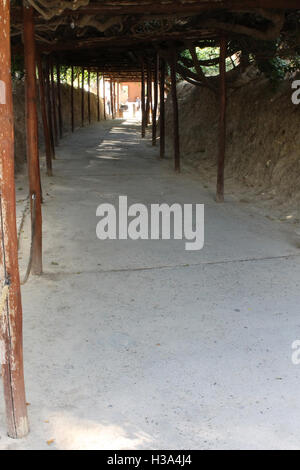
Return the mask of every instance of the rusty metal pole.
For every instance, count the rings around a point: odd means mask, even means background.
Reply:
[[[50,66],[51,86],[51,93],[52,103],[53,121],[54,127],[53,125],[54,131],[54,141],[56,146],[58,146],[59,142],[58,137],[57,114],[56,103],[56,90],[54,78],[54,69],[53,60],[51,56],[50,59]]]
[[[41,200],[41,191],[39,167],[38,134],[38,124],[36,88],[36,55],[34,33],[33,7],[24,6],[23,10],[24,26],[24,47],[25,69],[26,111],[27,147],[27,159],[29,179],[29,186],[31,205],[31,217],[35,219],[35,231],[33,243],[32,260],[32,273],[38,275],[42,274],[42,223]],[[35,214],[33,214],[33,207],[35,207]],[[35,197],[35,204],[32,202]]]
[[[116,83],[117,82],[113,81],[113,93],[114,109],[114,114],[116,118],[117,116],[117,112],[116,97]]]
[[[176,50],[171,50],[170,60],[171,78],[171,89],[173,109],[173,131],[174,153],[174,167],[176,172],[180,172],[180,150],[179,127],[178,104],[177,93],[177,89],[176,66]]]
[[[162,58],[160,61],[160,158],[164,158],[165,154],[165,71],[166,67],[164,58],[163,60]]]
[[[219,142],[218,165],[217,179],[216,202],[224,202],[224,170],[225,162],[226,140],[226,63],[227,43],[227,39],[224,37],[222,37],[220,43],[220,60],[219,64],[220,76],[220,107],[219,130]]]
[[[100,120],[100,103],[99,86],[99,72],[97,72],[97,119],[99,123]]]
[[[112,98],[113,110],[114,120],[116,116],[115,113],[115,83],[116,82],[112,81]]]
[[[103,77],[103,95],[104,111],[104,117],[105,121],[107,119],[106,112],[106,84],[104,76]]]
[[[112,119],[114,119],[113,100],[113,86],[112,79],[110,79],[110,96],[111,104],[110,102],[111,111],[111,115]]]
[[[4,275],[5,282],[8,286],[8,297],[3,310],[0,314],[1,319],[0,326],[0,343],[2,370],[2,376],[6,409],[7,431],[10,438],[23,438],[28,434],[29,429],[25,393],[23,364],[22,325],[22,311],[18,259],[18,248],[16,224],[16,206],[14,172],[14,140],[11,68],[10,33],[10,2],[1,1],[0,6],[0,16],[1,20],[0,33],[0,127],[1,131],[0,148],[0,202],[1,236],[0,258],[2,262],[1,270]]]
[[[142,60],[141,71],[141,116],[142,114],[141,121],[141,134],[142,138],[144,138],[146,133],[146,120],[145,101],[145,67],[144,60]]]
[[[57,80],[57,89],[58,107],[58,111],[59,131],[59,135],[61,139],[63,136],[63,123],[62,112],[61,93],[61,83],[60,70],[60,66],[59,61],[56,62]]]
[[[45,147],[46,159],[47,175],[52,177],[52,153],[50,135],[48,124],[47,115],[46,103],[45,94],[45,83],[43,71],[41,55],[37,54],[37,61],[38,71],[39,83],[40,101],[40,105],[43,124],[44,135]]]
[[[150,116],[151,96],[151,83],[152,85],[151,76],[151,64],[150,60],[148,60],[147,65],[147,91],[146,110],[146,117],[145,121],[146,128],[150,122]]]
[[[82,74],[81,92],[81,124],[83,128],[84,126],[84,121],[85,109],[84,103],[85,105],[84,81],[84,69],[83,67],[81,72]]]
[[[72,134],[74,131],[74,67],[72,64],[71,71],[71,128]]]
[[[88,116],[89,124],[91,124],[91,104],[90,87],[90,69],[88,69]]]
[[[151,77],[150,78],[150,98],[149,115],[149,124],[152,123],[153,119],[153,89],[152,72],[152,65],[150,68]]]
[[[50,57],[48,56],[46,60],[46,93],[47,103],[48,117],[48,121],[50,136],[51,145],[52,153],[52,158],[55,159],[55,154],[54,135],[53,128],[52,109],[51,94],[50,73]]]
[[[158,98],[158,82],[159,64],[159,60],[158,55],[157,54],[155,58],[154,85],[154,104],[153,108],[152,125],[152,145],[156,147],[157,129],[157,118]]]
[[[119,118],[120,114],[119,116],[120,110],[120,84],[118,79],[117,84],[117,115]]]

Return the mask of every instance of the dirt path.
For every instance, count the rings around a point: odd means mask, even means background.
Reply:
[[[149,141],[140,142],[138,126],[133,122],[116,121],[93,126],[78,131],[60,143],[53,179],[44,179],[44,275],[40,278],[32,277],[23,288],[25,368],[31,432],[24,441],[12,441],[5,436],[4,405],[0,403],[0,449],[47,449],[290,448],[299,448],[299,419],[300,407],[297,393],[300,375],[300,366],[292,365],[292,342],[300,337],[299,303],[300,254],[294,234],[288,227],[246,210],[244,205],[230,200],[223,205],[216,204],[211,193],[194,177],[188,174],[175,175],[167,162],[159,162]],[[130,203],[205,203],[205,248],[198,252],[186,252],[183,241],[99,241],[96,237],[96,207],[103,202],[116,203],[119,195],[127,195]],[[22,243],[21,264],[26,261],[27,229],[25,224]]]

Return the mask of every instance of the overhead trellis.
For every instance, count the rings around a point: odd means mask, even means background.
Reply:
[[[244,1],[183,1],[178,2],[170,1],[162,1],[78,0],[26,0],[36,11],[35,27],[38,41],[47,43],[52,40],[52,48],[60,45],[60,40],[82,38],[100,37],[105,36],[124,38],[129,37],[133,40],[148,34],[156,36],[173,33],[192,34],[200,34],[206,37],[209,32],[216,33],[225,32],[230,35],[244,35],[261,40],[272,40],[277,38],[284,25],[286,10],[299,6],[295,0],[250,2]],[[22,21],[20,9],[17,5],[14,10],[13,20],[13,35],[22,32]],[[258,8],[249,12],[250,4],[266,5],[266,8]],[[268,8],[273,2],[275,8],[280,5],[281,10],[275,10]]]
[[[80,66],[85,65],[107,73],[110,65],[114,74],[118,71],[140,74],[140,63],[136,53],[153,56],[156,51],[166,49],[171,43],[179,53],[186,49],[194,51],[198,47],[219,47],[219,38],[225,35],[228,41],[227,55],[239,54],[244,57],[251,55],[255,58],[269,59],[276,55],[287,56],[299,46],[300,29],[298,0],[262,0],[258,2],[254,0],[184,0],[178,1],[166,0],[26,0],[25,4],[32,6],[35,12],[35,37],[39,53],[52,54],[60,58],[60,62],[66,65]],[[196,85],[212,87],[205,77],[205,69],[218,64],[218,58],[202,63],[192,55],[191,60],[179,58],[177,71],[182,78]],[[15,0],[13,3],[12,26],[11,30],[13,50],[22,52],[23,20],[21,2]],[[267,43],[273,43],[282,37],[281,46],[272,50],[264,45]],[[267,57],[262,56],[268,51]]]

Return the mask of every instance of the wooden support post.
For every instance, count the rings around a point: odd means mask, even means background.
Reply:
[[[151,68],[151,72],[150,89],[150,98],[149,115],[149,124],[152,123],[153,119],[153,87],[152,74],[152,70]]]
[[[164,58],[163,60],[162,58],[160,61],[160,158],[164,158],[165,154],[165,71],[166,67]]]
[[[216,202],[224,202],[224,170],[225,162],[226,140],[226,63],[227,43],[227,39],[224,37],[222,37],[220,43],[220,61],[219,65],[220,71],[220,107],[219,130],[219,142],[218,165],[217,179]]]
[[[142,118],[141,119],[141,134],[142,138],[144,138],[146,134],[146,117],[145,98],[145,66],[144,61],[142,58],[141,71],[141,114]]]
[[[52,153],[52,158],[55,159],[55,154],[54,135],[53,128],[52,109],[51,94],[50,73],[50,57],[48,56],[46,60],[46,96],[47,100],[48,120],[50,138]]]
[[[158,81],[159,65],[159,61],[158,54],[155,58],[155,62],[154,83],[154,103],[153,107],[152,126],[152,145],[154,146],[156,145],[157,129],[157,118],[158,98]]]
[[[85,98],[84,81],[84,68],[82,68],[82,76],[81,93],[81,122],[83,128],[84,126],[85,108]]]
[[[179,129],[179,123],[178,108],[177,89],[176,66],[176,51],[171,49],[170,56],[171,82],[171,89],[173,109],[173,131],[174,153],[174,167],[176,172],[180,172],[180,152]]]
[[[113,120],[114,118],[114,111],[113,94],[113,83],[111,78],[110,80],[110,101],[111,101],[110,105],[111,111],[111,116]]]
[[[6,409],[7,431],[10,438],[23,438],[29,433],[25,393],[23,363],[22,312],[18,259],[18,246],[16,224],[16,206],[14,172],[14,129],[11,70],[10,31],[10,2],[1,1],[0,6],[0,16],[1,20],[0,35],[0,127],[1,131],[0,148],[0,213],[1,229],[0,258],[3,263],[1,267],[8,289],[8,298],[1,314],[0,331],[2,374]]]
[[[99,86],[99,72],[97,72],[97,119],[99,123],[100,120],[100,103]]]
[[[118,79],[117,84],[117,116],[120,117],[120,84]]]
[[[46,155],[46,159],[47,175],[52,177],[52,151],[51,144],[50,135],[47,117],[47,113],[45,93],[45,83],[41,56],[37,54],[38,75],[39,79],[40,106],[42,118],[44,134],[45,150]]]
[[[103,77],[103,94],[104,110],[104,117],[105,121],[107,119],[106,112],[106,84],[104,76]]]
[[[115,111],[115,83],[116,82],[112,81],[112,96],[113,110],[114,120],[116,116]]]
[[[59,131],[59,135],[61,139],[63,136],[63,123],[62,112],[61,93],[61,83],[60,70],[60,66],[59,61],[56,62],[57,80],[57,88],[58,108],[58,115]]]
[[[71,126],[72,134],[74,131],[74,67],[72,64],[71,69]]]
[[[114,118],[118,117],[116,115],[116,88],[115,81],[113,81],[113,97],[114,113]]]
[[[56,94],[56,90],[54,78],[54,67],[52,57],[50,59],[50,66],[51,86],[51,92],[52,104],[53,120],[54,136],[54,140],[56,147],[59,143],[58,138],[58,128],[57,123]]]
[[[24,48],[25,70],[26,118],[27,140],[27,160],[29,179],[29,189],[31,205],[31,217],[35,219],[35,231],[33,243],[32,258],[32,273],[38,275],[42,274],[42,226],[41,195],[40,171],[39,162],[38,137],[38,124],[36,88],[36,55],[34,33],[34,17],[33,8],[25,6],[23,7],[24,14]],[[32,212],[35,207],[35,213]],[[35,205],[33,203],[35,197]]]
[[[117,116],[117,107],[116,100],[117,102],[116,97],[116,83],[114,80],[113,85],[113,92],[114,108],[114,114],[116,118]]]
[[[146,110],[146,128],[150,121],[150,115],[151,97],[151,87],[152,83],[151,72],[151,64],[150,60],[148,60],[147,65],[147,91]]]
[[[90,87],[90,69],[88,69],[88,119],[90,125],[91,123],[91,104]]]

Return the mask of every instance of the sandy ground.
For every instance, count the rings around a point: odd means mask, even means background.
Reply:
[[[57,150],[53,179],[43,177],[44,207],[44,276],[31,278],[23,288],[25,373],[31,433],[26,439],[15,441],[6,437],[2,396],[0,404],[0,449],[252,449],[292,449],[300,447],[300,406],[298,398],[300,367],[292,364],[292,342],[300,337],[300,262],[299,241],[290,225],[271,220],[230,197],[223,206],[216,204],[211,190],[203,185],[198,176],[184,173],[175,175],[169,163],[157,161],[158,149],[152,148],[149,140],[141,142],[137,125],[133,122],[114,121],[94,125],[64,139]],[[96,238],[96,207],[103,202],[116,203],[119,195],[127,195],[130,203],[189,202],[205,204],[205,246],[201,252],[186,252],[183,241],[100,241]],[[26,263],[29,240],[27,217],[22,232],[20,262],[23,270]]]

